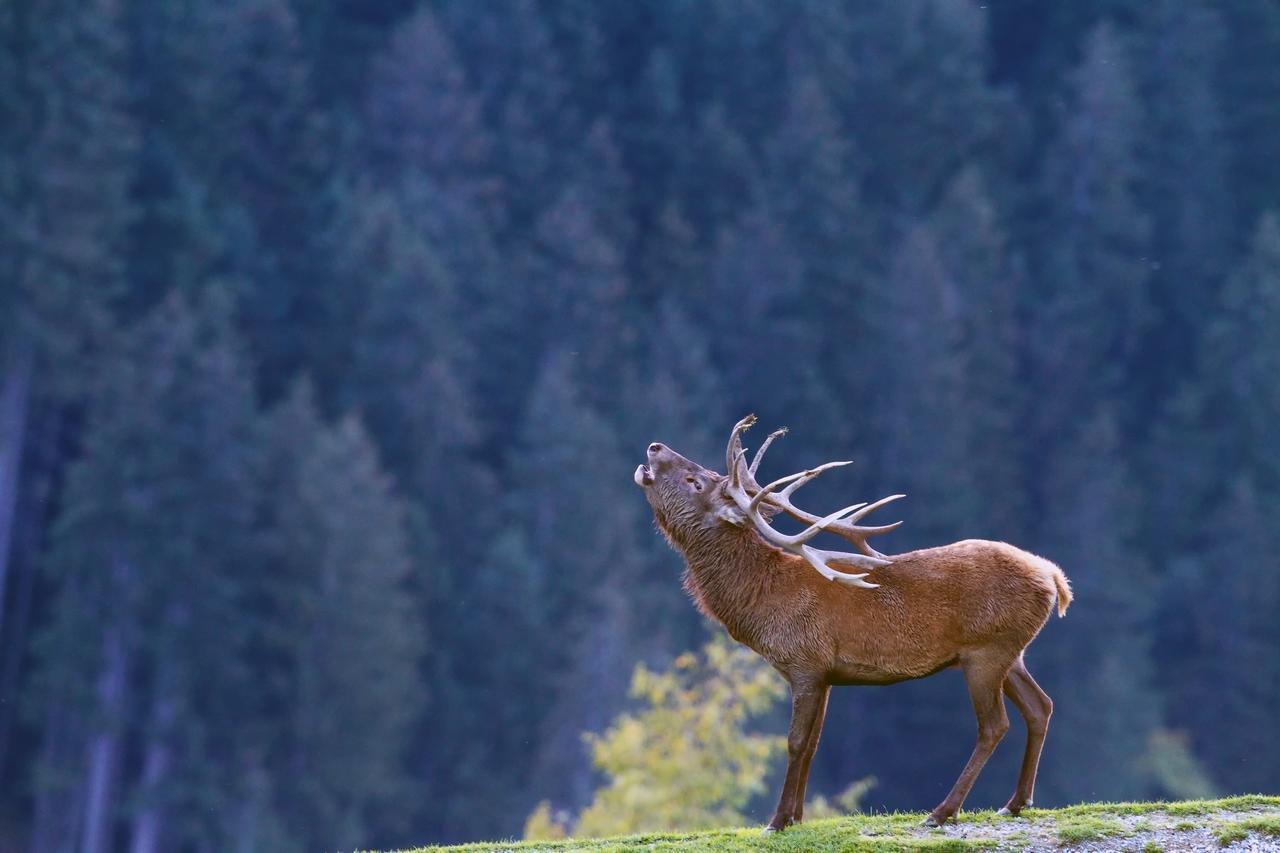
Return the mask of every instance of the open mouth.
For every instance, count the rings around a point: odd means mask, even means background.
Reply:
[[[636,484],[642,487],[653,485],[654,479],[651,469],[647,465],[641,464],[636,468],[633,478]]]

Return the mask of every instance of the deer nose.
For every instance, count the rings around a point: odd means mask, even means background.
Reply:
[[[655,442],[649,445],[648,449],[648,453],[652,455],[659,453],[663,450],[663,445]]]

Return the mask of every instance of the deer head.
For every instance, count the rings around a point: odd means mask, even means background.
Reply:
[[[826,579],[860,587],[873,589],[877,586],[864,580],[867,573],[846,573],[833,568],[833,564],[869,569],[888,564],[889,558],[869,547],[865,538],[894,529],[902,522],[878,527],[861,527],[855,523],[882,505],[902,497],[896,494],[871,504],[859,503],[822,517],[805,512],[790,502],[792,493],[824,472],[850,463],[845,461],[833,462],[781,478],[761,488],[754,478],[767,447],[786,430],[777,430],[767,438],[748,467],[740,434],[756,422],[753,414],[739,421],[732,431],[726,451],[726,476],[702,467],[658,442],[648,447],[648,463],[637,468],[633,479],[644,490],[661,528],[677,546],[685,545],[722,525],[750,527],[770,545],[802,557]],[[808,543],[825,529],[854,543],[863,553],[816,549]],[[770,517],[780,510],[808,524],[806,529],[794,535],[783,534],[771,527]]]
[[[634,474],[635,483],[642,487],[660,528],[677,547],[684,546],[722,525],[741,527],[747,523],[747,516],[729,495],[727,478],[688,459],[663,444],[653,443],[647,449],[648,464],[639,465]]]

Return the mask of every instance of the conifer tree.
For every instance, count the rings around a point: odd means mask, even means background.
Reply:
[[[652,233],[641,249],[632,286],[634,297],[633,301],[646,308],[652,307],[661,296],[671,290],[678,288],[687,293],[704,289],[706,285],[706,256],[695,229],[676,198],[668,198],[652,227]]]
[[[1216,81],[1224,101],[1230,105],[1223,117],[1224,130],[1230,143],[1228,151],[1230,182],[1239,207],[1237,239],[1242,242],[1247,240],[1254,223],[1269,210],[1274,210],[1280,191],[1280,166],[1271,155],[1280,127],[1273,105],[1280,96],[1280,63],[1275,62],[1280,48],[1280,9],[1265,0],[1226,0],[1212,7],[1221,17],[1230,54],[1217,69]]]
[[[462,600],[485,615],[461,620],[448,639],[452,644],[439,680],[433,681],[433,707],[443,729],[425,744],[440,776],[429,781],[438,788],[439,808],[431,818],[447,822],[449,831],[472,833],[515,832],[515,820],[529,811],[539,793],[533,782],[537,754],[529,748],[539,740],[555,689],[547,677],[543,639],[556,623],[555,615],[546,605],[546,591],[551,579],[546,565],[532,550],[525,533],[515,521],[495,535],[483,559],[473,567],[474,575]],[[509,781],[497,790],[488,782],[498,773]],[[466,705],[484,707],[484,714],[460,713]]]
[[[1196,733],[1228,726],[1242,735],[1228,744],[1213,738],[1197,738],[1193,747],[1207,758],[1223,784],[1242,785],[1241,772],[1252,786],[1274,784],[1273,746],[1243,735],[1261,717],[1278,681],[1274,656],[1260,651],[1275,643],[1274,621],[1269,615],[1280,600],[1275,582],[1275,534],[1270,521],[1280,503],[1280,468],[1273,451],[1275,418],[1280,405],[1273,378],[1277,370],[1277,319],[1280,315],[1280,220],[1272,213],[1260,221],[1249,253],[1225,284],[1220,308],[1205,329],[1199,369],[1172,407],[1173,421],[1165,436],[1164,455],[1185,460],[1162,479],[1161,493],[1178,497],[1161,503],[1156,513],[1175,513],[1171,550],[1177,558],[1165,581],[1163,622],[1166,653],[1157,662],[1172,687],[1172,721]],[[1222,666],[1224,660],[1249,662],[1242,667]],[[1237,567],[1261,566],[1257,575]]]
[[[709,261],[708,285],[699,303],[698,325],[707,329],[712,363],[720,366],[731,411],[756,412],[768,422],[787,423],[803,402],[813,405],[815,387],[820,380],[816,338],[805,334],[805,294],[804,265],[795,244],[767,199],[761,199],[718,233]]]
[[[383,179],[392,180],[416,173],[428,176],[449,191],[459,193],[473,203],[489,204],[493,199],[488,177],[491,143],[483,121],[482,105],[471,87],[450,39],[428,7],[422,7],[398,26],[384,50],[373,60],[366,102],[368,144]]]
[[[561,350],[545,358],[509,467],[518,489],[511,497],[511,510],[524,520],[532,553],[548,568],[549,582],[545,588],[545,607],[558,618],[556,641],[544,649],[544,670],[558,674],[553,683],[555,697],[543,726],[537,779],[554,800],[580,807],[589,795],[591,775],[585,751],[578,747],[581,732],[602,728],[625,695],[625,668],[617,668],[622,661],[643,658],[646,652],[628,612],[623,590],[638,581],[641,568],[634,535],[643,523],[642,504],[637,504],[626,455],[619,450],[613,429],[582,400],[576,381],[572,356]]]
[[[236,101],[220,95],[222,76],[209,67],[210,57],[227,57],[232,17],[231,4],[178,4],[148,0],[133,0],[119,4],[128,45],[129,111],[140,136],[129,195],[134,208],[120,255],[129,284],[115,301],[116,314],[125,322],[135,322],[174,289],[194,294],[212,278],[224,276],[238,243],[244,240],[244,212],[233,208],[219,192],[219,174],[229,140],[225,134],[208,132],[229,122],[222,110]]]
[[[0,9],[0,245],[0,643],[7,651],[0,666],[0,787],[17,792],[35,775],[19,764],[11,775],[2,759],[9,755],[18,695],[29,693],[19,672],[34,643],[30,626],[45,608],[34,591],[39,585],[37,556],[44,529],[23,531],[19,515],[39,494],[30,488],[65,463],[60,453],[32,453],[43,436],[33,430],[33,423],[52,434],[72,405],[92,388],[107,324],[105,305],[119,293],[121,237],[132,213],[126,196],[137,132],[128,115],[119,14],[115,4],[103,2],[80,4],[13,2]],[[56,808],[56,798],[37,798],[40,832],[32,833],[32,846],[74,843],[77,812]],[[50,713],[37,723],[47,753],[78,761],[83,744],[67,716]],[[21,559],[22,577],[10,570]]]
[[[975,473],[969,463],[966,424],[956,421],[968,368],[960,347],[963,332],[962,297],[957,281],[945,267],[933,229],[923,223],[911,229],[893,257],[888,279],[878,290],[883,304],[868,318],[879,331],[875,349],[882,357],[865,368],[877,378],[872,410],[877,413],[877,438],[883,450],[877,475],[911,497],[912,502],[927,509],[927,518],[913,521],[907,534],[912,542],[925,546],[956,539],[972,506],[977,506]]]
[[[540,7],[532,0],[504,0],[499,4],[459,4],[445,10],[460,56],[483,104],[487,125],[493,128],[493,167],[501,182],[502,225],[505,233],[520,234],[529,228],[538,212],[554,202],[555,190],[572,168],[571,147],[581,130],[580,109],[569,97],[566,69]]]
[[[363,293],[349,327],[354,340],[347,364],[335,367],[337,405],[362,414],[383,456],[399,473],[400,487],[440,521],[437,526],[460,563],[477,557],[486,519],[477,519],[470,508],[492,499],[492,480],[475,458],[483,435],[470,385],[477,359],[469,331],[473,318],[464,310],[468,300],[421,225],[408,217],[412,209],[387,192],[359,196],[358,219],[351,221],[337,259],[340,278],[348,286],[359,282]]]
[[[242,0],[226,9],[223,38],[215,45],[227,58],[212,85],[208,103],[220,126],[210,164],[209,186],[221,196],[223,215],[236,223],[228,241],[229,262],[244,287],[239,309],[258,364],[258,383],[268,400],[280,395],[305,362],[309,333],[318,312],[309,286],[318,273],[313,235],[319,220],[318,201],[332,141],[311,96],[309,74],[295,15],[287,0]]]
[[[720,0],[706,6],[702,23],[692,28],[699,34],[688,61],[710,88],[708,106],[715,105],[723,110],[715,119],[716,123],[724,121],[723,129],[743,140],[756,144],[774,132],[783,101],[782,94],[776,91],[776,83],[786,77],[784,38],[786,27],[775,6],[763,0],[748,0],[744,2],[724,2]],[[708,165],[717,170],[729,165],[707,161]],[[726,74],[724,69],[737,69],[738,73]]]
[[[704,243],[712,243],[719,229],[727,226],[740,215],[743,208],[751,205],[756,191],[754,176],[759,170],[758,155],[734,126],[727,107],[721,103],[713,103],[701,109],[687,149],[678,152],[677,176],[674,180],[681,204],[695,232]]]
[[[1090,34],[1080,66],[1072,73],[1070,112],[1063,116],[1059,135],[1045,157],[1043,196],[1053,204],[1040,239],[1037,273],[1048,293],[1035,308],[1034,333],[1037,380],[1057,390],[1039,409],[1038,434],[1046,438],[1088,421],[1094,400],[1116,395],[1130,382],[1140,381],[1136,372],[1142,333],[1149,321],[1150,221],[1138,203],[1138,132],[1143,119],[1125,47],[1110,24],[1101,24]],[[1126,434],[1136,413],[1118,410],[1122,432]]]
[[[1011,252],[1000,215],[976,168],[961,172],[932,213],[929,222],[941,266],[955,286],[960,328],[951,359],[959,363],[958,396],[963,415],[948,427],[961,433],[962,456],[958,463],[968,468],[978,490],[962,512],[964,534],[1017,542],[1029,524],[1025,479],[1026,450],[1023,430],[1026,420],[1023,363],[1025,342],[1020,323],[1024,276]]]
[[[623,246],[610,237],[610,201],[595,193],[588,184],[573,183],[564,190],[557,202],[539,218],[525,269],[532,298],[526,302],[525,323],[533,323],[537,330],[536,346],[539,352],[552,345],[573,351],[576,373],[598,379],[583,390],[596,406],[613,406],[626,361],[634,356],[640,329],[626,317],[628,283]],[[600,145],[607,146],[607,136]]]
[[[349,847],[367,843],[378,809],[407,805],[407,770],[403,762],[408,730],[421,708],[422,692],[415,673],[424,641],[421,610],[405,592],[411,569],[403,509],[388,477],[380,470],[374,446],[356,419],[349,417],[330,427],[320,422],[309,390],[304,384],[272,414],[265,441],[272,474],[268,520],[270,579],[261,584],[269,622],[263,628],[272,666],[262,678],[275,689],[277,704],[263,722],[271,736],[261,744],[269,768],[289,768],[290,779],[275,773],[272,783],[286,825],[302,850],[330,844]]]
[[[1006,95],[986,84],[986,12],[972,4],[930,0],[904,2],[862,5],[846,8],[817,3],[805,8],[813,51],[828,68],[838,69],[832,78],[857,80],[857,85],[837,85],[831,90],[846,129],[859,140],[860,154],[867,158],[865,189],[871,202],[888,202],[894,210],[921,217],[964,164],[996,165],[1005,157],[1006,140],[998,131],[1010,129],[1016,116]]]
[[[1085,617],[1088,639],[1114,638],[1096,648],[1060,652],[1050,644],[1045,686],[1050,695],[1081,659],[1097,661],[1084,682],[1069,676],[1077,697],[1071,712],[1054,715],[1062,753],[1044,782],[1047,795],[1062,797],[1076,784],[1091,797],[1116,798],[1151,789],[1141,759],[1151,732],[1163,721],[1163,704],[1153,686],[1150,659],[1153,605],[1151,569],[1138,543],[1140,516],[1127,440],[1141,416],[1140,343],[1149,318],[1150,220],[1138,204],[1140,111],[1128,53],[1111,25],[1102,23],[1089,36],[1080,66],[1072,75],[1072,101],[1058,138],[1046,157],[1044,193],[1056,202],[1042,239],[1039,273],[1051,292],[1035,309],[1034,356],[1037,381],[1055,392],[1039,399],[1034,440],[1051,446],[1039,483],[1042,526],[1037,545],[1072,577],[1080,599],[1098,602]],[[1087,708],[1110,708],[1105,727],[1086,722]],[[1095,755],[1108,755],[1106,767],[1093,760]]]
[[[85,391],[87,370],[67,368],[92,356],[105,328],[104,306],[119,284],[121,238],[130,216],[127,190],[136,135],[126,111],[119,18],[112,4],[97,1],[76,9],[17,1],[0,14],[0,138],[0,637],[5,624],[8,570],[28,425],[36,396],[60,400]]]
[[[849,142],[822,84],[799,57],[792,59],[787,110],[766,152],[769,201],[796,252],[803,271],[805,299],[824,315],[853,319],[863,307],[861,300],[872,262],[874,239],[884,234],[875,232],[861,202],[854,145]],[[823,360],[845,366],[857,357],[847,346],[843,351],[825,352]]]
[[[468,331],[481,327],[477,317],[465,310],[470,302],[460,286],[484,271],[465,265],[467,254],[453,256],[459,273],[471,279],[457,278],[445,261],[459,244],[434,241],[435,223],[424,221],[423,210],[439,196],[425,180],[410,180],[400,194],[358,187],[344,209],[343,227],[336,232],[334,295],[356,285],[359,294],[345,297],[352,316],[344,318],[351,340],[345,363],[333,363],[331,395],[336,409],[361,413],[388,469],[396,472],[399,493],[407,503],[408,545],[414,564],[431,568],[405,592],[430,618],[434,648],[423,668],[436,680],[424,731],[453,733],[441,739],[451,745],[414,743],[413,752],[427,751],[432,765],[461,767],[482,759],[465,745],[474,720],[465,713],[467,689],[477,689],[464,672],[467,660],[495,652],[476,645],[471,613],[458,604],[474,600],[479,608],[493,604],[486,595],[477,598],[475,566],[490,558],[491,537],[507,527],[495,513],[476,510],[498,504],[495,478],[480,458],[484,435],[474,392],[474,373],[480,366]],[[459,799],[457,808],[481,821],[495,814],[496,805],[477,799]],[[425,784],[442,786],[437,793],[443,802],[453,791],[434,766]],[[493,623],[482,619],[481,626],[491,634]]]
[[[1150,211],[1152,264],[1150,293],[1153,320],[1144,337],[1140,364],[1152,398],[1162,398],[1195,365],[1196,330],[1205,315],[1216,307],[1218,290],[1230,266],[1236,213],[1228,179],[1229,149],[1215,85],[1217,71],[1223,61],[1223,29],[1218,11],[1207,7],[1186,7],[1179,3],[1162,0],[1144,4],[1136,35],[1132,36],[1135,78],[1145,120],[1140,126],[1138,195],[1144,210]]]
[[[151,836],[139,849],[156,849],[169,832],[193,831],[195,827],[172,812],[217,799],[219,742],[233,737],[241,629],[236,606],[243,589],[250,517],[247,501],[253,464],[253,400],[245,359],[231,331],[226,300],[190,305],[173,297],[123,338],[95,394],[83,455],[70,472],[65,505],[56,528],[52,560],[58,582],[53,619],[42,637],[40,714],[61,705],[81,709],[71,726],[82,735],[84,761],[44,768],[51,779],[82,780],[84,820],[82,842],[86,849],[106,850],[126,790],[134,806],[134,832]],[[147,778],[139,785],[120,777],[123,739],[130,734],[142,738]],[[58,789],[47,789],[41,796],[58,796]]]
[[[1138,494],[1130,465],[1123,455],[1117,418],[1104,407],[1083,424],[1072,443],[1049,461],[1046,476],[1044,525],[1037,548],[1069,574],[1077,600],[1091,602],[1088,608],[1074,608],[1070,614],[1078,623],[1070,643],[1060,634],[1047,635],[1030,654],[1028,664],[1051,696],[1071,697],[1055,706],[1051,755],[1039,782],[1047,802],[1057,802],[1077,791],[1092,799],[1114,800],[1155,794],[1144,759],[1151,735],[1164,721],[1163,698],[1153,678],[1151,662],[1151,620],[1155,605],[1153,572],[1138,543]]]

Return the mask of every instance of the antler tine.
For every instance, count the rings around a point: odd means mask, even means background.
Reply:
[[[869,556],[881,558],[886,556],[866,543],[866,539],[871,536],[880,535],[894,530],[903,524],[901,520],[890,524],[875,526],[860,526],[854,523],[880,507],[906,496],[898,494],[885,497],[865,507],[847,519],[836,522],[829,527],[829,531],[849,541]]]
[[[747,452],[745,448],[739,448],[735,455],[732,467],[732,475],[730,479],[730,486],[738,491],[742,491],[741,475],[742,467]]]
[[[854,553],[817,551],[805,544],[828,526],[864,506],[859,504],[844,508],[822,518],[816,518],[808,528],[794,535],[786,535],[775,530],[760,516],[758,501],[746,501],[746,495],[740,489],[729,493],[753,523],[757,530],[765,540],[782,549],[803,556],[816,567],[826,559],[834,559],[868,568],[874,568],[889,563],[887,559]],[[832,580],[848,578],[852,576],[828,568],[820,569],[824,576]],[[812,554],[824,555],[820,560]]]
[[[802,545],[802,553],[805,558],[818,572],[829,580],[842,582],[848,585],[869,589],[878,588],[878,584],[871,583],[864,580],[868,573],[845,573],[831,568],[827,563],[834,562],[849,561],[848,557],[862,555],[850,555],[844,552],[840,552],[817,549],[807,545]]]
[[[883,498],[867,506],[861,511],[847,519],[851,527],[862,518],[879,508],[890,503],[905,497],[905,494],[895,494]],[[871,535],[881,532],[887,532],[904,523],[900,521],[892,524],[879,527],[862,527],[854,528],[859,531]]]
[[[847,460],[831,462],[778,479],[762,488],[755,485],[754,475],[766,449],[773,440],[783,434],[782,430],[772,433],[757,452],[750,467],[744,470],[741,465],[746,455],[738,436],[755,421],[749,417],[739,422],[732,431],[726,454],[729,477],[728,495],[744,513],[761,536],[770,544],[802,557],[827,579],[870,589],[876,586],[865,581],[866,573],[854,574],[836,570],[828,564],[834,562],[855,565],[869,569],[888,564],[889,560],[882,556],[820,550],[810,547],[807,542],[832,525],[855,529],[846,519],[864,517],[866,502],[848,506],[821,518],[804,513],[810,526],[795,535],[787,535],[773,529],[761,514],[761,504],[766,500],[799,517],[802,512],[791,505],[789,498],[794,491],[828,470],[850,464]],[[749,496],[744,485],[744,480],[758,490],[754,496]]]
[[[779,542],[785,541],[787,545],[802,545],[810,540],[832,523],[840,520],[845,516],[859,508],[863,504],[857,504],[837,511],[816,521],[804,530],[794,535],[787,535],[775,532]]]
[[[798,544],[802,544],[810,540],[820,532],[826,529],[828,525],[840,520],[864,505],[860,503],[846,507],[820,519],[800,533],[792,537]]]
[[[859,512],[847,519],[835,521],[826,528],[830,532],[843,538],[852,543],[868,556],[886,560],[886,556],[866,543],[868,537],[887,533],[900,526],[905,522],[899,521],[887,525],[866,527],[853,523],[878,508],[906,496],[904,495],[893,495],[881,499],[869,505],[864,505]],[[784,500],[791,490],[785,490],[781,493],[768,495],[766,499],[772,502],[794,518],[809,525],[820,521],[818,516],[794,506],[789,500]]]
[[[741,444],[741,434],[755,424],[758,418],[753,414],[749,414],[736,423],[731,432],[726,450],[726,473],[729,478],[730,487],[741,488],[741,480],[738,465],[739,459],[746,454]]]
[[[875,510],[905,496],[900,494],[888,496],[870,504],[864,502],[841,509],[821,518],[796,507],[789,499],[795,491],[826,471],[851,464],[848,460],[831,462],[777,479],[762,488],[755,481],[755,475],[766,451],[774,440],[787,432],[785,428],[776,430],[767,437],[748,466],[744,465],[746,452],[741,443],[740,434],[756,422],[755,416],[749,416],[738,422],[731,434],[726,454],[729,477],[728,494],[750,520],[757,531],[767,542],[802,557],[827,579],[870,589],[876,586],[863,580],[867,573],[853,574],[836,570],[829,564],[850,564],[870,569],[888,564],[890,559],[866,543],[866,538],[896,529],[902,522],[879,526],[860,526],[856,523]],[[809,526],[795,535],[783,534],[773,529],[761,512],[765,506],[776,507]],[[807,543],[825,529],[855,544],[862,553],[828,551],[811,547]]]
[[[764,499],[771,498],[783,506],[791,494],[800,487],[808,483],[827,470],[852,464],[851,461],[836,461],[780,478],[761,488],[751,502],[751,507],[757,507]],[[787,483],[791,484],[779,494],[772,494],[775,489]],[[865,506],[865,502],[857,505],[855,509]]]
[[[790,507],[789,495],[827,470],[848,465],[850,461],[835,461],[778,479],[761,488],[751,500],[746,508],[749,515],[754,519],[758,517],[760,502],[773,497],[781,506]],[[866,506],[864,502],[846,507],[820,519],[815,517],[808,528],[792,536],[786,536],[770,529],[780,540],[786,539],[786,545],[799,545],[805,543],[832,524],[841,521]],[[773,492],[779,485],[790,483],[781,493],[774,496]],[[865,515],[865,511],[852,517],[860,518]]]
[[[754,478],[764,454],[775,439],[787,433],[788,428],[784,426],[771,433],[765,440],[757,451],[749,467],[749,474]]]

